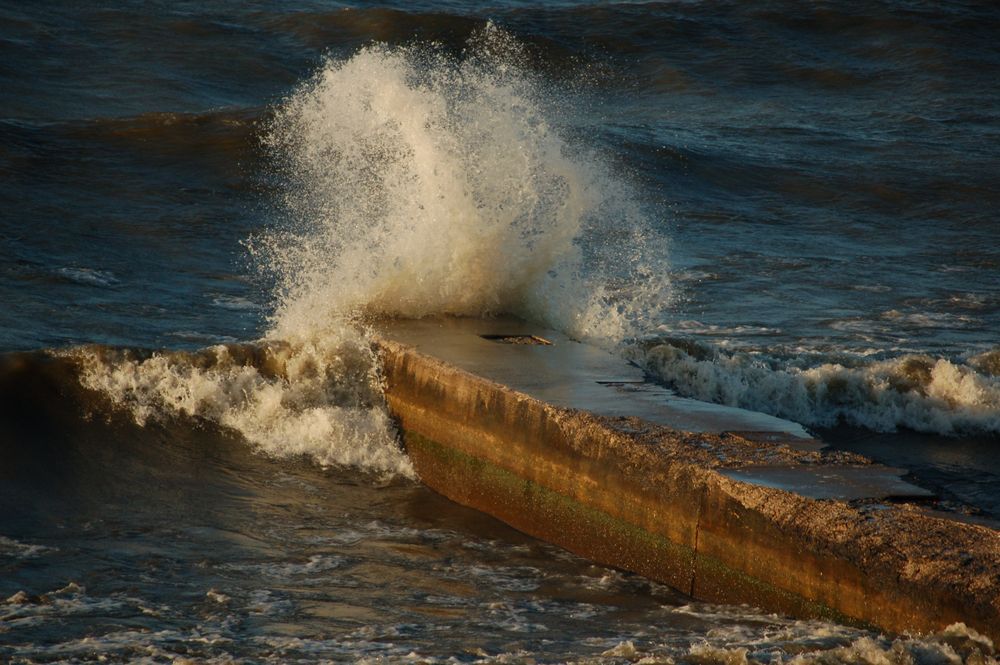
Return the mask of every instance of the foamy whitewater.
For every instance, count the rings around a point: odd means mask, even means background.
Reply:
[[[675,341],[657,342],[627,349],[627,354],[653,375],[689,397],[764,412],[816,427],[831,427],[843,423],[888,433],[902,427],[945,435],[1000,432],[1000,378],[995,371],[996,351],[976,355],[963,362],[913,353],[897,358],[877,360],[850,353],[804,355],[791,360],[779,359],[762,352],[735,352]]]
[[[82,384],[109,397],[115,406],[129,410],[137,424],[178,415],[203,419],[238,432],[261,453],[278,458],[304,456],[323,466],[334,465],[355,467],[379,474],[415,478],[411,464],[397,444],[396,433],[381,396],[381,386],[371,349],[356,331],[340,332],[329,330],[327,335],[289,342],[261,342],[255,345],[218,345],[196,353],[157,353],[145,358],[135,358],[133,353],[86,347],[68,353],[80,362]]]

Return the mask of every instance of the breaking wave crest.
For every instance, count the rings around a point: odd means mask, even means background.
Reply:
[[[842,354],[835,357],[797,354],[789,358],[763,352],[727,351],[684,340],[657,340],[630,349],[632,358],[652,375],[689,397],[764,412],[815,427],[831,427],[844,423],[886,433],[902,428],[946,435],[1000,433],[1000,350],[975,355],[963,361],[913,354],[879,361]]]
[[[254,344],[212,346],[196,353],[172,352],[145,354],[102,347],[82,347],[68,352],[80,364],[82,385],[105,394],[115,405],[128,410],[140,426],[150,420],[179,415],[203,419],[238,432],[263,453],[279,458],[305,455],[321,465],[353,466],[381,474],[415,477],[409,461],[396,442],[396,431],[382,400],[380,383],[371,349],[360,335],[352,333],[295,341],[267,341]]]

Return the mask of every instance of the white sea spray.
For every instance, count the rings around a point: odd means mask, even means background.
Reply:
[[[647,258],[650,225],[635,190],[594,151],[566,138],[574,97],[560,92],[523,66],[524,48],[511,36],[491,24],[472,39],[464,58],[456,59],[428,47],[369,46],[345,61],[330,61],[280,107],[268,139],[289,185],[283,209],[290,225],[253,243],[263,265],[275,274],[280,286],[272,334],[279,337],[324,329],[330,322],[355,313],[412,317],[440,314],[479,315],[508,312],[551,325],[578,337],[612,346],[669,302],[669,283]]]

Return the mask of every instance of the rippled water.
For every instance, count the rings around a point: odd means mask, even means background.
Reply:
[[[158,3],[1,5],[0,17],[0,352],[0,651],[0,657],[27,662],[190,658],[213,660],[500,659],[721,662],[759,661],[940,662],[991,651],[964,632],[896,643],[855,629],[693,604],[667,589],[589,565],[436,498],[416,484],[385,410],[361,321],[370,315],[512,312],[611,349],[685,395],[780,414],[817,430],[838,445],[907,467],[950,502],[998,516],[1000,405],[999,92],[1000,12],[987,3],[872,2],[858,7],[821,3],[505,3],[469,3]]]
[[[0,501],[5,508],[0,539],[0,654],[7,662],[276,662],[681,662],[685,663],[870,662],[993,662],[990,642],[959,625],[940,635],[898,638],[819,621],[798,621],[748,608],[706,605],[639,577],[605,569],[523,535],[479,513],[457,506],[403,477],[388,479],[352,468],[322,468],[310,459],[273,460],[252,452],[240,435],[183,416],[140,425],[120,411],[81,420],[78,414],[100,408],[92,392],[79,389],[39,411],[28,408],[38,395],[11,395],[6,384],[0,438]],[[61,369],[31,367],[32,380],[18,385],[48,391]]]

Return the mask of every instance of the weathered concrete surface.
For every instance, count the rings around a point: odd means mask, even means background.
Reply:
[[[740,431],[764,434],[813,450],[821,448],[799,424],[762,414],[678,397],[667,389],[647,383],[641,370],[600,349],[573,341],[557,331],[544,330],[515,319],[434,318],[419,320],[398,320],[382,324],[380,328],[385,337],[414,346],[426,354],[554,405],[580,409],[605,416],[632,416],[685,431]],[[534,335],[553,344],[505,344],[482,336],[504,338]]]
[[[641,378],[608,355],[514,321],[447,320],[384,323],[376,345],[382,362],[390,408],[399,420],[410,456],[424,483],[452,499],[496,516],[517,528],[599,562],[637,572],[708,601],[748,603],[775,611],[871,624],[892,631],[932,631],[960,620],[995,639],[1000,639],[1000,533],[990,527],[950,520],[911,503],[889,504],[877,499],[923,495],[921,490],[899,479],[899,471],[875,465],[855,455],[825,452],[792,425],[742,412],[697,406],[695,419],[681,412],[674,400],[665,411],[656,410],[656,399],[642,400]],[[481,335],[535,334],[553,344],[502,344]],[[628,395],[618,389],[628,380],[634,383]]]

